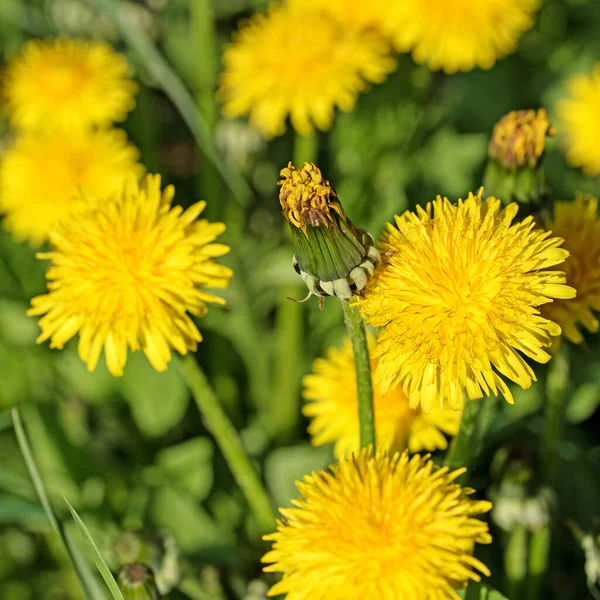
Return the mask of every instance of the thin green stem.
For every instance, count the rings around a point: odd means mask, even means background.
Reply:
[[[555,487],[559,462],[559,449],[562,436],[570,367],[569,360],[569,347],[564,342],[562,347],[549,363],[546,373],[546,401],[540,453],[542,477],[545,484]],[[530,542],[527,594],[527,600],[536,600],[542,597],[544,583],[547,576],[549,565],[552,532],[550,523],[533,534]]]
[[[213,391],[203,371],[196,361],[193,355],[189,354],[178,360],[179,366],[187,382],[193,397],[210,431],[214,437],[230,468],[234,477],[254,514],[260,527],[264,531],[269,531],[273,529],[275,522],[273,510],[265,489],[249,458],[245,452],[237,432],[231,423]]]
[[[527,551],[528,533],[524,526],[520,524],[515,524],[509,535],[504,556],[504,560],[506,583],[505,593],[507,598],[519,598],[524,581],[527,574]]]
[[[197,59],[196,78],[196,98],[199,111],[204,117],[208,129],[213,137],[218,119],[218,107],[216,102],[215,93],[217,85],[217,54],[213,4],[213,0],[190,0],[190,6],[191,26],[194,55]],[[216,201],[219,195],[220,182],[218,173],[210,162],[210,158],[204,154],[201,158],[199,188],[200,196],[209,201],[206,214],[208,218],[221,218],[223,203]]]
[[[466,400],[464,408],[459,431],[453,440],[448,451],[445,462],[450,471],[463,467],[470,468],[472,463],[474,445],[477,429],[477,417],[482,405],[482,400]]]
[[[290,298],[298,299],[305,294],[305,288],[294,284],[282,287],[279,292],[279,299],[275,322],[275,360],[274,381],[271,407],[273,435],[281,441],[287,441],[295,438],[300,420],[300,381],[303,352],[304,312],[304,305],[293,302]],[[305,136],[296,135],[294,143],[293,163],[298,168],[305,162],[313,162],[317,153],[317,139],[315,135]],[[287,222],[284,229],[288,235]]]
[[[97,5],[103,8],[118,25],[122,36],[127,43],[141,58],[144,67],[174,104],[191,131],[204,154],[217,170],[240,206],[246,206],[252,194],[250,187],[240,173],[230,168],[226,163],[217,148],[209,126],[199,107],[181,79],[171,67],[144,31],[142,25],[135,19],[129,18],[126,3],[122,3],[117,0],[96,0]]]
[[[374,448],[376,443],[373,400],[373,391],[369,353],[364,322],[357,308],[352,306],[346,300],[341,300],[345,322],[352,345],[355,366],[358,401],[360,436],[361,447],[365,447],[371,444]]]

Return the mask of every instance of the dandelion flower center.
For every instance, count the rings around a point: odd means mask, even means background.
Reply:
[[[359,305],[368,322],[374,326],[385,328],[380,335],[376,352],[380,359],[376,376],[385,391],[392,384],[400,384],[414,406],[420,405],[427,414],[435,402],[457,409],[462,408],[465,390],[471,399],[500,392],[512,403],[512,396],[501,374],[525,388],[529,387],[536,376],[520,354],[544,363],[551,357],[544,349],[561,328],[539,315],[538,307],[556,298],[572,298],[576,292],[565,284],[564,273],[547,269],[563,262],[569,253],[558,247],[563,241],[535,228],[531,217],[512,225],[518,207],[514,203],[501,212],[499,199],[489,198],[482,204],[480,191],[476,197],[472,195],[455,205],[440,197],[423,209],[396,218],[396,227],[389,225],[381,244],[387,258],[367,285],[365,297]]]
[[[472,500],[467,497],[473,490],[460,488],[453,480],[465,470],[449,473],[447,468],[437,469],[427,457],[380,453],[374,457],[370,448],[355,456],[344,458],[328,472],[313,473],[297,484],[302,497],[293,503],[295,508],[279,509],[284,519],[278,523],[277,532],[264,538],[273,542],[273,549],[263,557],[263,561],[270,564],[264,571],[282,571],[283,579],[270,590],[269,595],[287,593],[288,600],[361,598],[409,600],[426,597],[459,598],[454,589],[464,587],[469,580],[480,581],[479,572],[489,575],[487,568],[472,556],[475,543],[490,543],[487,524],[471,517],[491,509],[490,502]]]
[[[207,311],[206,302],[225,303],[222,299],[203,290],[201,286],[224,288],[228,285],[231,271],[212,260],[228,252],[228,246],[211,243],[225,228],[223,224],[197,220],[206,203],[200,202],[185,210],[171,206],[174,190],[170,185],[161,193],[159,176],[148,176],[141,185],[131,176],[116,194],[99,201],[90,201],[87,207],[53,229],[50,239],[55,249],[37,256],[52,261],[47,274],[49,292],[32,300],[30,315],[43,315],[39,322],[42,332],[37,342],[51,339],[51,347],[60,348],[73,336],[79,332],[79,355],[87,364],[90,371],[94,369],[104,348],[108,370],[114,375],[121,375],[127,359],[127,350],[142,349],[155,369],[163,372],[171,358],[170,347],[183,354],[195,349],[202,336],[187,312],[200,317]]]

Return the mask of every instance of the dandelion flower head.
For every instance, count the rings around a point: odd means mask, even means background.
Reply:
[[[395,67],[395,62],[389,54],[386,43],[374,35],[360,33],[310,9],[283,4],[272,6],[266,14],[258,14],[242,27],[223,55],[224,70],[221,77],[219,95],[223,102],[224,113],[229,119],[249,114],[251,123],[268,139],[284,133],[288,115],[295,130],[302,135],[310,134],[315,127],[325,130],[330,127],[336,106],[347,112],[353,109],[359,93],[367,89],[369,83],[380,83]]]
[[[47,294],[34,298],[28,315],[41,316],[39,343],[49,339],[51,348],[60,348],[75,335],[79,333],[79,355],[90,371],[94,370],[103,348],[108,369],[115,376],[122,375],[128,351],[141,349],[157,372],[165,370],[171,358],[171,347],[183,354],[195,349],[202,336],[188,313],[198,317],[206,314],[207,302],[225,304],[222,299],[201,288],[226,288],[232,273],[229,268],[215,263],[213,259],[228,252],[228,246],[212,242],[226,229],[223,224],[198,219],[206,204],[200,201],[187,209],[171,205],[174,195],[174,187],[168,186],[161,192],[159,175],[148,175],[139,185],[136,177],[129,177],[118,193],[88,205],[52,230],[50,237],[53,249],[37,256],[50,261]]]
[[[568,80],[569,96],[558,104],[559,129],[565,137],[566,155],[567,160],[572,166],[581,167],[586,175],[593,176],[600,174],[600,146],[598,142],[600,135],[600,63],[597,63],[590,75],[577,74]]]
[[[515,202],[501,211],[501,202],[491,196],[483,203],[481,191],[455,204],[439,197],[425,208],[417,207],[416,213],[408,211],[388,225],[382,239],[383,263],[368,282],[360,308],[368,323],[382,329],[375,352],[379,359],[376,378],[384,390],[393,385],[401,385],[412,406],[421,405],[424,412],[430,412],[434,402],[462,409],[465,391],[471,399],[500,392],[512,404],[512,395],[502,376],[527,389],[536,376],[522,355],[543,363],[551,357],[543,348],[551,345],[551,337],[560,334],[560,327],[539,314],[538,307],[554,299],[571,299],[576,291],[565,284],[565,273],[549,269],[564,262],[569,253],[560,247],[561,239],[536,228],[532,216],[513,224],[518,208]]]
[[[136,86],[131,77],[131,69],[124,56],[116,52],[106,43],[76,39],[59,38],[47,41],[32,40],[25,45],[21,53],[10,61],[4,73],[2,94],[6,110],[13,126],[20,130],[35,131],[59,130],[68,131],[106,125],[123,120],[134,105]]]
[[[357,455],[343,458],[328,471],[315,472],[296,484],[302,496],[293,502],[293,508],[280,509],[283,519],[277,523],[277,531],[264,537],[274,545],[263,558],[265,572],[283,572],[283,578],[270,589],[269,595],[287,594],[287,600],[346,600],[350,598],[368,598],[374,600],[459,599],[455,589],[462,589],[470,581],[480,581],[480,572],[489,576],[489,571],[473,554],[475,543],[491,543],[487,524],[472,517],[490,510],[491,502],[469,499],[474,490],[462,487],[453,481],[466,469],[449,472],[447,467],[438,469],[427,456],[379,453],[374,455],[370,447]]]
[[[125,178],[131,172],[140,177],[144,168],[138,163],[139,151],[128,141],[125,132],[115,129],[73,132],[68,135],[51,134],[18,136],[13,146],[8,149],[0,159],[0,212],[5,214],[3,225],[19,240],[26,240],[36,247],[47,240],[49,232],[55,222],[63,220],[82,205],[81,189],[85,197],[106,197],[120,189]]]
[[[398,24],[392,41],[399,52],[411,52],[416,63],[425,63],[431,70],[443,70],[448,73],[471,70],[478,67],[485,69],[491,68],[497,60],[513,52],[522,34],[533,26],[535,14],[540,4],[539,0],[488,0],[477,2],[470,0],[405,0],[397,3],[394,22]]]
[[[561,268],[565,271],[567,283],[577,291],[577,295],[574,299],[556,301],[543,307],[542,314],[560,325],[563,335],[573,343],[583,343],[583,336],[578,328],[580,324],[590,332],[597,333],[600,328],[599,321],[592,311],[600,311],[600,220],[598,216],[598,199],[578,193],[574,202],[559,201],[554,203],[552,218],[546,221],[546,229],[564,239],[564,248],[569,251],[569,256]]]
[[[555,131],[549,122],[546,110],[542,108],[537,111],[533,110],[524,110],[512,111],[500,119],[494,127],[488,150],[488,155],[507,168],[514,169],[528,165],[531,168],[535,168],[545,151],[546,137],[554,135]]]
[[[302,413],[312,419],[309,429],[313,444],[317,446],[334,442],[334,453],[337,458],[353,453],[358,453],[360,448],[358,410],[358,402],[352,346],[347,338],[341,350],[333,347],[328,350],[326,359],[316,359],[313,364],[312,373],[304,377],[304,398],[306,402]],[[441,411],[438,404],[434,404],[430,414],[423,413],[420,407],[410,409],[408,399],[400,387],[390,388],[386,394],[381,394],[375,384],[373,397],[377,445],[393,452],[407,448],[411,453],[447,448],[447,441],[444,433],[456,436],[460,423],[462,412],[450,410]],[[374,337],[369,335],[369,349],[371,356],[376,346]],[[371,362],[372,372],[376,370],[378,360],[374,358]]]

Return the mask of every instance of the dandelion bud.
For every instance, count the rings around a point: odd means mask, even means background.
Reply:
[[[347,299],[361,291],[365,286],[380,258],[371,235],[355,226],[347,217],[335,191],[314,164],[306,163],[297,171],[290,162],[280,173],[280,201],[284,217],[289,222],[295,245],[293,265],[308,287],[310,295],[322,297],[327,295]]]
[[[542,108],[537,111],[531,110],[512,111],[500,119],[494,127],[488,149],[489,159],[485,174],[484,184],[486,191],[500,198],[506,203],[516,200],[523,203],[534,202],[541,197],[544,180],[540,167],[546,144],[546,137],[555,135],[555,131],[549,122],[546,110]]]
[[[154,577],[150,568],[140,563],[133,563],[123,567],[118,576],[118,584],[125,600],[157,600],[160,596],[154,580]]]

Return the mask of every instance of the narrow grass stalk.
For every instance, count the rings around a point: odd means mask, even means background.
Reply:
[[[445,460],[445,464],[451,471],[463,467],[470,469],[472,462],[474,446],[476,439],[478,415],[480,411],[483,400],[470,400],[466,399],[459,431],[452,441]]]
[[[266,532],[272,530],[275,524],[274,513],[265,489],[258,475],[249,458],[245,452],[237,432],[230,421],[218,400],[203,371],[196,361],[193,355],[189,354],[178,360],[179,366],[187,382],[193,397],[210,431],[214,437],[229,466],[234,477],[254,514],[261,529]]]
[[[205,120],[208,129],[214,137],[218,117],[218,107],[216,102],[215,93],[217,85],[217,59],[216,38],[213,9],[213,0],[191,0],[190,9],[192,36],[194,55],[197,59],[196,72],[196,96],[198,108]],[[223,203],[215,201],[219,196],[220,181],[218,173],[210,161],[210,157],[203,154],[201,162],[199,188],[200,196],[209,202],[207,210],[215,212],[223,209]],[[215,219],[223,216],[215,214]],[[207,215],[211,216],[209,211]]]
[[[360,436],[361,448],[372,444],[375,449],[376,441],[373,401],[373,392],[369,353],[364,322],[357,308],[352,306],[346,300],[341,300],[345,322],[352,345],[355,366],[358,401]]]
[[[551,360],[547,367],[546,383],[546,401],[540,453],[543,482],[553,488],[556,483],[559,460],[559,449],[562,437],[570,366],[568,353],[569,349],[567,344],[563,343],[561,349]],[[542,597],[543,587],[548,573],[550,554],[552,529],[550,524],[532,534],[530,546],[527,596],[527,600],[537,600]]]
[[[306,294],[303,286],[291,284],[280,288],[275,324],[275,359],[274,382],[271,407],[273,435],[281,441],[287,441],[295,438],[300,420],[300,381],[303,352],[304,305],[293,302],[290,298],[299,298]],[[294,143],[293,162],[298,169],[303,163],[316,160],[317,148],[317,139],[315,135],[305,136],[296,135]],[[287,234],[287,222],[285,228]]]
[[[96,4],[107,12],[117,24],[125,41],[140,57],[144,67],[174,104],[191,131],[203,153],[219,173],[228,187],[232,195],[241,207],[246,206],[252,193],[248,184],[240,173],[230,168],[226,163],[217,148],[210,128],[203,113],[199,110],[196,102],[181,79],[171,67],[145,32],[142,25],[135,19],[128,16],[128,5],[117,0],[95,0]]]
[[[12,416],[14,429],[19,447],[38,498],[54,531],[61,539],[80,581],[87,600],[104,600],[104,595],[98,583],[94,577],[88,565],[79,552],[68,533],[56,516],[49,500],[20,416],[19,408],[12,408]]]

